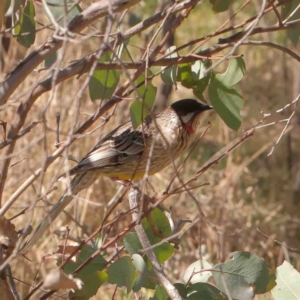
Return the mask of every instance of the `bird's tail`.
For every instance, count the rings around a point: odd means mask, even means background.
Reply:
[[[19,251],[23,254],[26,252],[35,245],[52,223],[64,209],[71,201],[73,199],[73,195],[72,195],[65,193],[53,207],[45,218],[38,226],[35,230],[32,235],[25,243]]]
[[[31,236],[20,249],[20,253],[23,254],[28,251],[31,247],[35,245],[41,237],[50,226],[51,224],[58,216],[71,201],[74,198],[72,197],[82,190],[87,188],[97,179],[98,175],[95,171],[90,171],[85,173],[81,173],[75,176],[72,180],[70,185],[71,189],[71,193],[67,190],[50,211],[46,218],[40,223]]]

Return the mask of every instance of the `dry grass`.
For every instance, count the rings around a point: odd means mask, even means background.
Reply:
[[[193,195],[199,202],[204,213],[215,228],[203,221],[192,228],[182,238],[180,248],[166,264],[166,270],[172,281],[182,280],[182,275],[187,266],[200,257],[199,248],[205,246],[207,255],[212,263],[225,260],[230,252],[238,250],[251,251],[264,258],[272,270],[285,259],[289,259],[299,267],[299,255],[288,251],[260,234],[256,228],[292,247],[299,247],[299,205],[293,205],[293,197],[295,190],[295,175],[298,169],[299,153],[299,125],[295,118],[292,130],[284,136],[272,155],[266,156],[280,134],[284,124],[279,124],[257,130],[256,134],[197,180],[196,184],[210,182],[210,186],[192,191]],[[243,111],[243,125],[238,133],[232,132],[213,112],[204,123],[211,122],[212,127],[194,150],[181,173],[181,178],[186,179],[194,174],[216,153],[241,136],[242,131],[258,123],[261,118],[260,111],[273,112],[293,100],[297,92],[292,88],[298,68],[291,59],[272,49],[244,47],[238,51],[244,54],[248,72],[242,82],[245,104]],[[77,95],[85,78],[73,78],[59,85],[53,92],[42,95],[34,105],[29,114],[25,127],[44,116],[46,123],[41,123],[17,143],[11,164],[6,184],[3,199],[7,200],[22,182],[28,178],[35,170],[43,165],[45,160],[55,149],[56,112],[61,113],[61,141],[65,140],[74,126],[77,107]],[[72,222],[71,218],[63,214],[55,221],[47,235],[26,255],[31,261],[18,257],[12,264],[14,276],[20,280],[17,286],[21,296],[27,293],[29,286],[22,282],[31,283],[38,270],[37,279],[54,265],[53,261],[46,261],[39,265],[44,255],[54,252],[62,242],[51,232],[61,226],[68,225],[74,238],[82,238],[84,232],[90,234],[99,226],[108,203],[114,196],[119,186],[105,178],[100,178],[91,188],[80,194],[80,198],[89,201],[73,201],[66,210],[78,223]],[[62,157],[54,162],[41,179],[33,183],[9,211],[6,217],[11,217],[56,186],[57,190],[44,197],[34,208],[15,220],[16,228],[21,230],[29,219],[34,227],[39,223],[59,197],[66,185],[56,182],[57,175],[74,164]],[[90,130],[100,126],[95,132],[85,135],[67,150],[76,158],[81,158],[106,133],[129,118],[129,109],[130,101],[124,101],[118,105],[113,117],[104,127],[100,119]],[[183,25],[176,37],[179,45],[221,24],[220,20],[209,14],[216,24],[199,21],[200,6]],[[10,124],[18,105],[33,84],[45,76],[46,71],[32,73],[13,95],[9,106],[1,112],[1,119]],[[171,197],[163,204],[167,207],[172,206],[174,220],[181,218],[194,218],[198,213],[195,203],[186,192],[179,195]],[[81,45],[68,45],[64,55],[64,64],[81,57],[98,48],[97,39]],[[173,170],[171,166],[149,180],[155,191],[148,187],[149,194],[160,195],[164,191],[173,175]],[[77,124],[81,124],[97,109],[99,102],[92,104],[86,88],[80,101],[80,111]],[[190,91],[180,88],[172,93],[172,101],[191,96]],[[99,290],[97,299],[111,299],[112,291],[111,287],[105,286]],[[116,224],[111,233],[111,236],[126,226],[130,220],[129,216]],[[282,115],[271,114],[270,121],[282,119],[290,115],[288,110]],[[45,40],[46,30],[38,34],[36,46]],[[124,201],[117,209],[124,211],[128,209],[128,204]],[[120,293],[118,299],[127,299],[125,293]],[[273,39],[280,38],[280,33],[272,35]],[[271,299],[268,295],[257,299]],[[190,35],[184,33],[189,29]],[[178,179],[173,185],[178,185]]]

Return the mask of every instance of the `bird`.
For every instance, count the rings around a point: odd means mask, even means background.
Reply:
[[[130,182],[135,179],[140,179],[147,175],[152,175],[160,171],[170,164],[185,151],[197,137],[196,132],[201,120],[201,117],[205,111],[213,109],[210,105],[204,104],[194,99],[183,99],[173,103],[159,114],[155,115],[149,114],[137,128],[133,128],[131,121],[119,126],[109,133],[96,144],[79,162],[76,166],[60,176],[62,178],[69,176],[74,176],[71,181],[70,186],[50,211],[48,215],[40,224],[29,239],[25,243],[21,250],[23,254],[34,245],[44,233],[50,225],[70,202],[76,194],[92,185],[97,179],[101,175],[108,177],[115,181],[120,181],[124,184]]]

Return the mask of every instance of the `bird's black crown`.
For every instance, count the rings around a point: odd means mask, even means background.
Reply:
[[[200,113],[207,110],[213,109],[213,107],[209,105],[204,104],[194,99],[183,99],[176,102],[171,105],[171,108],[175,110],[176,112],[184,115],[192,112],[196,112]]]

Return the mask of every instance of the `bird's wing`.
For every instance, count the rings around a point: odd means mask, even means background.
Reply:
[[[69,174],[72,175],[79,173],[84,172],[98,168],[103,168],[113,166],[115,166],[133,161],[138,159],[142,155],[144,148],[144,136],[145,136],[139,128],[136,130],[133,129],[130,122],[119,127],[113,131],[101,140],[78,164],[78,165],[69,171]]]

